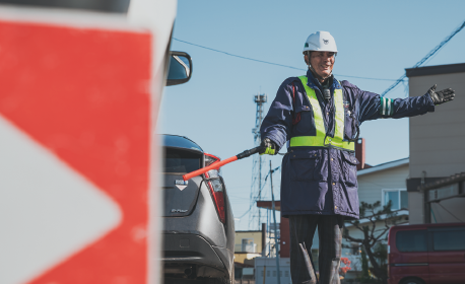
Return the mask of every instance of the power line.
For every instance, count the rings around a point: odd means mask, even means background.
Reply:
[[[246,214],[250,212],[253,206],[251,205],[253,204],[251,204],[248,210],[242,215],[237,219],[240,219],[246,215]],[[264,183],[261,188],[260,191],[262,191],[266,184],[267,178],[269,177],[269,173],[268,173],[264,180]],[[273,173],[281,167],[279,166],[277,167],[271,171],[273,172]],[[254,200],[255,201],[257,201],[256,197]]]
[[[453,214],[438,202],[436,203],[440,206],[447,212],[455,218],[461,222],[465,222],[463,221]]]
[[[424,57],[411,68],[414,69],[412,68],[417,68],[425,62],[432,56],[436,53],[447,43],[458,33],[465,27],[465,21],[464,21],[461,26],[460,26],[451,34],[438,45],[434,48]],[[390,91],[394,88],[402,81],[406,78],[406,74],[404,74],[393,84],[384,91],[381,95],[383,97]]]
[[[242,215],[237,219],[241,219],[243,217],[252,210],[253,206],[253,201],[250,205],[249,209]],[[266,179],[267,179],[269,174],[268,174],[265,179],[264,183],[261,188],[260,191],[261,193],[261,190],[265,187],[266,183]],[[254,201],[255,203],[258,199],[256,197],[251,199]]]
[[[281,167],[279,166],[277,167],[270,172],[273,173]],[[270,173],[269,172],[265,178],[264,182],[266,183],[268,176],[269,178]],[[260,194],[262,190],[263,190],[264,186],[260,189]]]
[[[187,44],[208,50],[224,54],[230,56],[261,63],[278,66],[288,68],[294,69],[296,70],[307,71],[307,69],[299,68],[293,66],[285,65],[277,63],[270,62],[242,56],[223,51],[204,46],[183,40],[176,38],[173,37],[174,40]],[[394,79],[392,79],[372,78],[366,77],[354,76],[338,74],[334,74],[337,76],[355,78],[372,80],[391,81],[398,81]]]
[[[235,57],[243,59],[257,62],[274,65],[284,67],[293,69],[306,71],[305,69],[293,67],[293,66],[279,64],[256,59],[242,56],[233,54],[223,51],[211,48],[193,43],[178,39],[173,37],[174,40],[205,49],[216,52],[228,55],[229,56]]]

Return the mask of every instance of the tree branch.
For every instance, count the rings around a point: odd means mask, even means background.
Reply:
[[[370,220],[372,224],[372,226],[371,235],[370,233],[372,240],[374,237],[374,231],[376,227],[376,218],[375,220],[371,219]]]
[[[388,228],[385,229],[384,230],[383,228],[382,233],[379,234],[374,240],[374,242],[376,242],[390,229]]]
[[[353,242],[362,243],[363,243],[363,240],[362,239],[354,238],[350,236],[347,234],[344,236],[344,238]]]
[[[380,272],[380,267],[375,258],[374,254],[371,250],[371,248],[365,245],[365,251],[368,257],[370,262],[372,265],[374,271],[373,271],[376,277],[381,279],[382,277],[381,273]]]

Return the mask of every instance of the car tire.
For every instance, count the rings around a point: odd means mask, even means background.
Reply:
[[[425,283],[421,280],[416,278],[411,278],[403,280],[399,283],[402,284],[423,284]]]

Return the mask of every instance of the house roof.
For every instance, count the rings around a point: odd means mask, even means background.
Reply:
[[[257,206],[258,208],[262,208],[270,210],[272,210],[272,201],[269,201],[263,200],[261,201],[257,201]],[[279,201],[275,201],[275,209],[276,211],[280,211],[281,207],[280,201],[278,200]]]
[[[435,66],[429,66],[413,68],[409,68],[405,69],[407,77],[425,76],[430,75],[448,74],[453,73],[458,73],[465,72],[465,63],[460,63],[458,64],[439,65]]]
[[[357,176],[361,176],[389,169],[409,164],[409,158],[404,158],[397,160],[388,162],[374,166],[370,168],[360,170],[357,172]]]

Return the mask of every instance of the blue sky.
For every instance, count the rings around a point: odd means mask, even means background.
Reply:
[[[334,36],[339,50],[333,72],[338,80],[347,80],[364,90],[381,93],[405,72],[405,68],[412,67],[465,21],[465,1],[330,1],[204,1],[179,0],[174,33],[174,38],[241,56],[294,67],[299,70],[241,59],[173,40],[172,50],[186,51],[193,57],[193,78],[186,84],[166,88],[162,102],[160,118],[157,132],[187,136],[197,143],[206,151],[226,159],[254,146],[252,130],[254,126],[256,106],[253,100],[254,95],[265,92],[268,96],[267,111],[281,82],[288,77],[304,74],[306,67],[303,61],[302,50],[304,42],[310,33],[320,30],[328,31]],[[373,165],[408,157],[408,119],[387,119],[363,123],[360,136],[366,139],[366,162]],[[258,220],[249,226],[249,213],[240,218],[250,207],[252,157],[227,165],[222,170],[236,220],[236,230],[258,229]],[[465,63],[465,31],[461,31],[434,56],[421,66]],[[391,98],[408,96],[408,80],[386,95]],[[273,176],[275,196],[279,199],[279,173]],[[269,182],[264,189],[264,199],[271,200]],[[271,158],[274,167],[280,166],[281,156]],[[372,80],[363,78],[375,78],[392,80]],[[268,156],[264,165],[269,168]],[[449,86],[437,86],[441,89]]]

